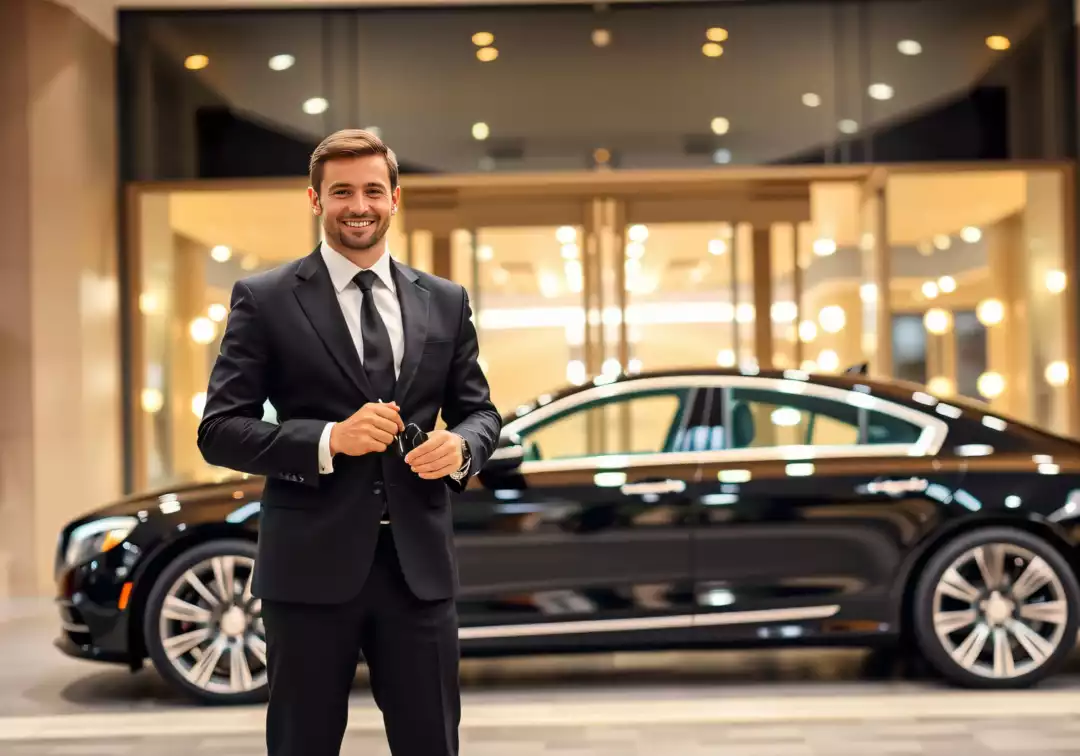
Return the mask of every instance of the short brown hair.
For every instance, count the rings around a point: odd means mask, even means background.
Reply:
[[[397,188],[399,176],[398,162],[394,153],[375,133],[359,129],[344,129],[336,132],[326,137],[316,148],[311,156],[309,167],[310,184],[318,195],[321,188],[325,162],[337,158],[370,155],[382,155],[388,167],[391,191]]]

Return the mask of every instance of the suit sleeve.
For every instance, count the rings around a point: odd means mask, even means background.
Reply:
[[[465,439],[472,457],[467,476],[458,482],[449,477],[444,479],[449,487],[456,492],[462,492],[468,483],[468,477],[477,474],[496,448],[502,426],[501,416],[491,400],[489,384],[478,362],[478,341],[467,292],[462,288],[462,310],[455,351],[443,400],[442,416],[450,430]]]
[[[327,424],[325,420],[289,419],[277,424],[262,421],[264,405],[268,397],[268,372],[270,368],[270,352],[257,302],[250,288],[241,280],[233,286],[230,312],[218,357],[210,375],[204,412],[198,428],[198,448],[208,463],[246,473],[279,478],[315,487],[319,486],[319,449],[320,439]]]

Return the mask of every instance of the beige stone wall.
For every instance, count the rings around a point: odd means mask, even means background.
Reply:
[[[119,344],[119,289],[117,263],[117,204],[114,45],[70,10],[45,0],[5,0],[0,6],[0,92],[5,106],[0,122],[0,595],[49,594],[57,532],[65,521],[119,495],[122,489],[121,367]]]

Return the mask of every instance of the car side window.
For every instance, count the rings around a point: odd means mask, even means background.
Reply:
[[[876,410],[868,410],[858,402],[845,402],[818,396],[748,388],[732,388],[728,394],[732,427],[731,448],[754,448],[801,445],[824,446],[852,446],[866,444],[915,443],[921,431],[916,425]]]
[[[572,407],[519,432],[527,460],[545,460],[574,458],[610,454],[641,454],[662,452],[669,449],[688,405],[690,389],[666,389],[630,393],[600,398]]]

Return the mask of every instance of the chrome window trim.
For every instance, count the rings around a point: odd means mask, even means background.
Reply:
[[[816,397],[850,404],[882,413],[922,428],[918,441],[910,444],[871,444],[832,446],[785,446],[698,452],[660,452],[641,454],[615,454],[561,459],[526,461],[521,463],[521,473],[634,467],[661,464],[700,464],[745,461],[801,460],[848,457],[865,458],[896,456],[933,456],[942,448],[948,434],[948,424],[939,418],[870,394],[796,379],[698,374],[652,377],[597,385],[539,407],[507,424],[504,431],[513,437],[521,435],[555,415],[594,401],[647,391],[711,388],[749,388]],[[858,396],[857,402],[849,401]]]
[[[654,617],[609,619],[464,627],[459,629],[459,639],[464,640],[575,634],[584,633],[641,631],[665,629],[688,629],[699,627],[750,624],[769,622],[793,622],[826,619],[838,613],[841,608],[838,604],[828,605],[758,610],[712,612]]]

